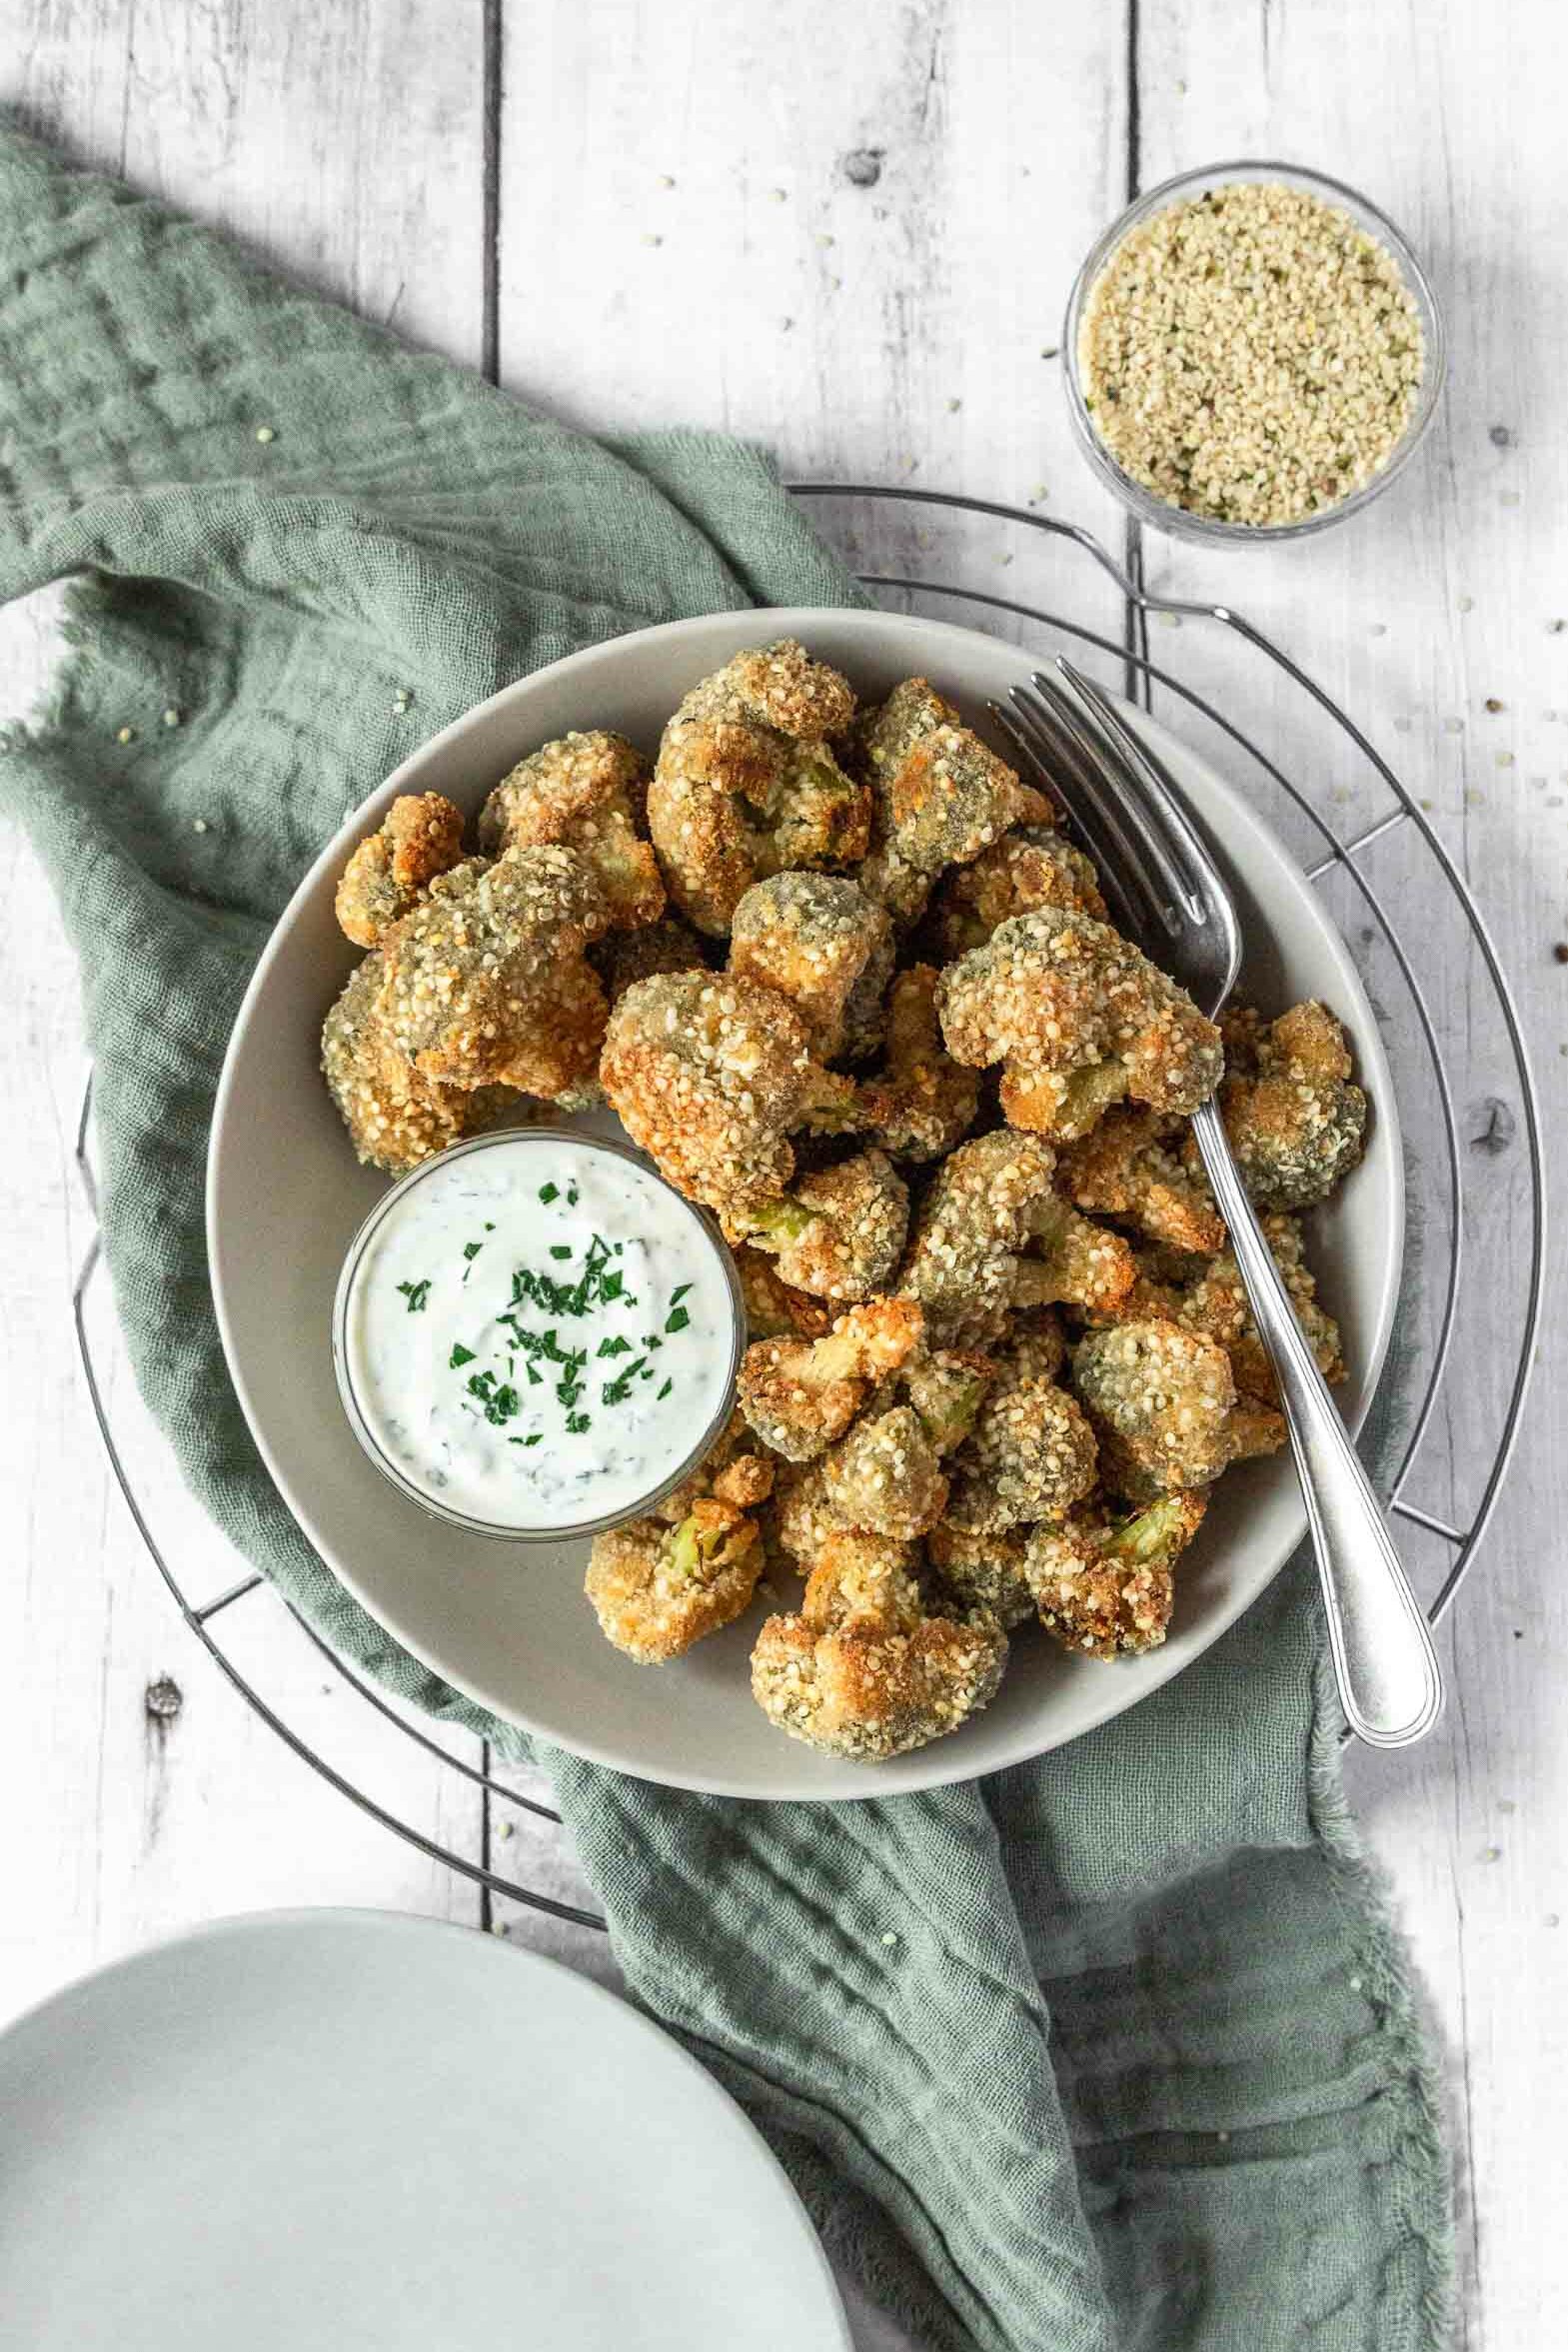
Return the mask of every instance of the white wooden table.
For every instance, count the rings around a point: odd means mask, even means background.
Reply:
[[[1395,13],[1340,0],[1179,0],[1101,9],[947,0],[365,0],[351,9],[298,0],[0,0],[0,95],[77,152],[233,231],[343,300],[587,428],[692,421],[771,441],[790,475],[940,484],[1067,514],[1119,541],[1119,523],[1069,444],[1054,347],[1075,262],[1134,187],[1230,153],[1308,161],[1363,187],[1403,226],[1436,275],[1452,331],[1452,388],[1430,451],[1380,507],[1341,534],[1229,565],[1150,541],[1151,582],[1231,598],[1286,642],[1399,756],[1486,910],[1521,996],[1555,1141],[1563,1142],[1568,973],[1551,952],[1568,927],[1568,298],[1558,33],[1545,11],[1466,0]],[[5,835],[0,943],[4,1406],[0,1413],[0,2019],[92,1964],[209,1914],[286,1903],[361,1902],[486,1923],[606,1971],[603,1941],[515,1913],[364,1817],[279,1744],[180,1627],[100,1458],[71,1344],[67,1297],[85,1226],[69,1164],[83,1065],[73,970],[46,889],[23,845]],[[1351,1760],[1369,1836],[1391,1873],[1443,2037],[1459,2169],[1466,2345],[1503,2352],[1568,2337],[1559,2217],[1568,2171],[1555,2115],[1568,2075],[1568,1710],[1561,1702],[1568,1610],[1560,1569],[1568,1478],[1560,1407],[1568,1343],[1551,1318],[1528,1427],[1489,1548],[1442,1643],[1453,1699],[1436,1737],[1408,1758]],[[570,1892],[572,1859],[359,1705],[266,1597],[231,1642],[305,1734],[444,1845]],[[138,1470],[161,1532],[215,1593],[229,1568],[155,1443],[137,1441]],[[0,619],[0,712],[25,710],[48,668],[49,600]],[[1461,1387],[1439,1431],[1459,1470],[1476,1449]],[[1467,1006],[1457,986],[1438,1011],[1463,1071]],[[124,1369],[110,1367],[111,1404],[135,1424]],[[861,2310],[864,2344],[899,2340]],[[1481,1153],[1504,1185],[1517,1161]],[[1480,1093],[1460,1114],[1485,1133]]]

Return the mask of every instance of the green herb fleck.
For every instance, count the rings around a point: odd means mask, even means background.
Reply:
[[[554,1259],[561,1260],[569,1259],[573,1253],[572,1246],[564,1243],[550,1246],[550,1254]]]
[[[541,1202],[548,1204],[554,1201],[559,1195],[559,1187],[553,1182],[548,1182],[539,1188],[538,1196]]]
[[[467,1363],[475,1360],[475,1352],[459,1342],[455,1342],[449,1357],[449,1368],[456,1369]]]
[[[427,1278],[417,1281],[403,1281],[396,1285],[398,1292],[406,1297],[407,1311],[411,1313],[425,1310],[432,1280]]]
[[[687,1310],[681,1306],[674,1306],[666,1321],[664,1328],[667,1333],[676,1333],[688,1327],[691,1319]]]
[[[673,1380],[667,1377],[659,1391],[657,1400],[662,1400],[671,1393],[673,1386]]]
[[[542,1441],[542,1432],[535,1432],[526,1436],[511,1436],[508,1441],[512,1444],[527,1448],[535,1446]]]
[[[586,1413],[569,1413],[566,1423],[567,1433],[581,1433],[591,1427],[591,1416]]]
[[[629,1352],[631,1344],[625,1337],[619,1335],[602,1339],[596,1352],[599,1358],[613,1357]]]
[[[574,1206],[578,1204],[580,1197],[578,1187],[574,1184],[569,1187],[567,1195],[568,1204]]]
[[[689,1293],[693,1286],[691,1282],[679,1284],[671,1294],[671,1304],[673,1308]]]

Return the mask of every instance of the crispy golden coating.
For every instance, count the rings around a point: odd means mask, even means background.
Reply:
[[[974,1349],[935,1349],[918,1351],[907,1359],[897,1377],[927,1439],[938,1456],[944,1456],[962,1442],[972,1428],[986,1390],[997,1369],[992,1357]]]
[[[863,856],[869,832],[870,794],[841,771],[827,740],[845,730],[854,711],[851,690],[835,671],[810,661],[794,640],[745,652],[690,693],[666,729],[648,799],[649,824],[671,895],[698,929],[713,936],[726,933],[741,897],[758,880],[802,868],[849,864]]]
[[[1351,1078],[1352,1065],[1343,1027],[1321,1004],[1310,1001],[1292,1008],[1267,1027],[1243,1009],[1227,1027],[1227,1051],[1234,1059],[1219,1099],[1226,1130],[1249,1194],[1259,1207],[1286,1210],[1306,1208],[1325,1199],[1362,1159],[1368,1100]],[[1196,1166],[1196,1146],[1188,1143],[1185,1159]]]
[[[615,930],[590,950],[590,961],[600,976],[612,1007],[639,981],[662,975],[706,970],[702,944],[688,925],[679,917],[671,916],[632,931]]]
[[[1228,1355],[1239,1396],[1268,1404],[1278,1403],[1277,1382],[1256,1327],[1234,1254],[1227,1250],[1205,1266],[1201,1276],[1180,1294],[1176,1319],[1220,1343]],[[1264,1233],[1324,1379],[1335,1384],[1346,1377],[1337,1324],[1317,1300],[1315,1277],[1306,1262],[1299,1220],[1282,1212],[1270,1212],[1261,1217]]]
[[[361,1161],[397,1176],[465,1137],[521,1121],[528,1109],[520,1094],[505,1088],[460,1089],[425,1078],[393,1043],[381,1009],[386,972],[384,955],[375,951],[358,966],[327,1016],[322,1036],[322,1065],[327,1085]]]
[[[947,873],[938,888],[933,907],[937,941],[947,962],[985,945],[1002,922],[1047,906],[1106,920],[1106,909],[1091,861],[1050,825],[1029,825],[1004,834],[970,864]]]
[[[825,1301],[785,1283],[769,1257],[749,1246],[741,1246],[735,1253],[747,1314],[749,1334],[753,1340],[787,1335],[818,1337],[830,1327],[834,1312]]]
[[[795,1738],[838,1755],[870,1759],[900,1754],[953,1730],[987,1702],[998,1686],[1006,1656],[1006,1637],[994,1619],[927,1615],[905,1546],[872,1535],[831,1536],[810,1575],[799,1614],[769,1617],[753,1653],[753,1693],[773,1721]]]
[[[617,928],[633,930],[656,922],[665,911],[665,893],[653,848],[640,834],[640,815],[646,799],[647,766],[633,746],[617,734],[596,731],[566,735],[524,760],[492,791],[477,824],[480,847],[491,856],[518,847],[565,846],[577,851],[595,875]]]
[[[1034,1616],[1035,1598],[1024,1574],[1025,1533],[1012,1529],[981,1533],[955,1526],[945,1519],[930,1530],[926,1539],[927,1555],[933,1575],[932,1606],[959,1615],[988,1614],[1007,1632]]]
[[[335,909],[340,927],[351,941],[367,949],[378,947],[391,927],[410,911],[435,877],[455,867],[462,860],[463,813],[438,793],[397,797],[381,827],[355,850],[338,884]]]
[[[1003,1373],[982,1403],[972,1433],[954,1459],[952,1491],[946,1515],[955,1527],[980,1534],[1040,1520],[1058,1521],[1095,1486],[1098,1450],[1092,1428],[1075,1399],[1052,1381]]]
[[[921,914],[936,877],[949,866],[968,863],[1014,825],[1049,821],[1049,805],[961,722],[958,714],[921,678],[901,683],[881,707],[864,715],[856,729],[850,760],[869,780],[874,799],[873,847],[860,872],[861,887],[900,923],[909,924]]]
[[[765,1552],[758,1522],[733,1505],[713,1497],[696,1502],[689,1514],[676,1525],[657,1515],[637,1519],[595,1537],[584,1587],[606,1635],[616,1647],[640,1662],[659,1663],[682,1654],[701,1639],[735,1620],[751,1601],[764,1566]]]
[[[859,981],[869,968],[880,969],[883,985],[890,968],[892,937],[888,916],[846,878],[791,871],[752,885],[734,909],[729,966],[734,974],[772,988],[795,1007],[818,1059],[826,1062],[843,1049],[848,1006]]]
[[[1127,1096],[1168,1113],[1191,1113],[1214,1090],[1224,1066],[1219,1033],[1175,984],[1110,927],[1083,916],[1045,908],[1002,924],[986,946],[964,956],[943,974],[936,1001],[945,1041],[955,1059],[975,1067],[1002,1064],[1001,1107],[1011,1124],[1064,1141],[1087,1134],[1110,1103]]]
[[[918,1306],[906,1299],[883,1297],[853,1307],[819,1340],[781,1338],[755,1342],[745,1351],[738,1386],[738,1401],[750,1424],[767,1445],[793,1461],[810,1461],[843,1434],[875,1385],[906,1360],[922,1341],[922,1318]]]
[[[1043,1627],[1066,1648],[1105,1659],[1155,1648],[1164,1641],[1173,1601],[1173,1563],[1197,1531],[1207,1506],[1205,1492],[1177,1492],[1166,1495],[1134,1517],[1114,1521],[1101,1508],[1086,1509],[1059,1528],[1038,1527],[1031,1532],[1024,1551],[1024,1572]]]
[[[1035,1138],[1010,1129],[972,1139],[952,1152],[938,1169],[921,1207],[899,1287],[920,1301],[935,1339],[955,1344],[983,1343],[999,1334],[1012,1307],[1040,1307],[1060,1300],[1103,1306],[1117,1301],[1133,1280],[1132,1258],[1125,1238],[1088,1222],[1052,1192],[1053,1153]]]
[[[1058,1157],[1058,1185],[1082,1210],[1125,1218],[1154,1241],[1208,1257],[1224,1247],[1227,1234],[1200,1164],[1190,1171],[1179,1158],[1180,1131],[1174,1124],[1147,1108],[1117,1108],[1107,1111],[1090,1135],[1063,1147]]]
[[[510,851],[493,864],[474,859],[440,877],[387,938],[381,1012],[393,1042],[427,1078],[459,1087],[509,1086],[553,1099],[592,1079],[606,1020],[604,994],[583,953],[608,925],[608,911],[594,876],[574,851],[549,847]]]
[[[879,1411],[867,1410],[822,1459],[823,1493],[833,1518],[847,1526],[909,1541],[920,1536],[941,1517],[949,1489],[938,1454],[913,1406],[896,1402]]]
[[[823,1298],[852,1301],[871,1297],[889,1283],[903,1251],[909,1216],[908,1188],[883,1153],[871,1149],[833,1167],[800,1176],[789,1195],[755,1203],[735,1216],[736,1227],[747,1231],[755,1247],[774,1253],[784,1282]]]
[[[793,1009],[773,992],[732,976],[694,972],[661,975],[636,984],[622,996],[609,1021],[599,1072],[607,1097],[631,1136],[680,1189],[725,1214],[740,1202],[782,1192],[794,1171],[788,1133],[800,1123],[821,1074],[811,1064],[804,1029]]]
[[[946,1053],[934,1009],[939,975],[932,966],[915,964],[898,973],[886,995],[885,1067],[859,1086],[858,1117],[887,1152],[912,1162],[940,1159],[960,1142],[978,1114],[978,1079]]]
[[[1286,1435],[1280,1415],[1239,1401],[1228,1355],[1216,1342],[1171,1320],[1128,1321],[1088,1333],[1072,1351],[1072,1381],[1099,1440],[1102,1475],[1107,1488],[1137,1502],[1182,1488],[1208,1485],[1236,1459],[1277,1448]]]

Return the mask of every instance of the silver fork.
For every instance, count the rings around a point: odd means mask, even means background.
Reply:
[[[1240,1176],[1213,1098],[1192,1118],[1196,1141],[1245,1285],[1256,1325],[1276,1374],[1319,1570],[1339,1695],[1352,1731],[1375,1747],[1400,1747],[1424,1736],[1440,1712],[1443,1686],[1427,1623],[1409,1587],[1378,1501],[1305,1338]],[[1039,672],[1011,692],[1012,710],[989,706],[1035,782],[1075,825],[1125,934],[1184,988],[1211,1020],[1230,996],[1242,960],[1239,927],[1230,893],[1161,762],[1096,686],[1063,658],[1057,661],[1074,697]]]

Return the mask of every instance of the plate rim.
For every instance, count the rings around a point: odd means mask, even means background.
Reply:
[[[356,1926],[395,1936],[465,1940],[471,1948],[487,1948],[494,1956],[476,1965],[517,1964],[562,1980],[631,2028],[635,2038],[671,2059],[726,2109],[762,2162],[762,2174],[779,2191],[826,2297],[821,2319],[836,2321],[839,2339],[835,2352],[855,2352],[847,2312],[824,2245],[795,2186],[756,2122],[721,2080],[669,2029],[633,2001],[556,1958],[451,1919],[371,1905],[286,1905],[223,1915],[183,1927],[91,1967],[40,1996],[0,2026],[0,2078],[20,2037],[85,1990],[154,1969],[194,1944],[244,1940],[311,1928]],[[5,2134],[0,2112],[0,2142]]]
[[[476,723],[535,695],[542,683],[612,665],[633,649],[678,643],[726,625],[808,639],[814,629],[909,629],[1015,656],[1024,669],[1032,657],[999,636],[962,624],[868,607],[746,607],[661,623],[605,639],[529,673],[476,704],[416,748],[349,814],[303,874],[268,937],[235,1016],[215,1097],[207,1149],[204,1217],[210,1288],[227,1367],[250,1434],[285,1507],[325,1567],[377,1624],[425,1668],[498,1719],[594,1764],[648,1783],[748,1802],[852,1803],[947,1786],[1035,1760],[1129,1711],[1201,1658],[1271,1585],[1308,1532],[1304,1504],[1293,1511],[1294,1531],[1254,1590],[1220,1606],[1213,1629],[1191,1658],[1158,1649],[1138,1659],[1144,1675],[1136,1691],[1120,1699],[1109,1675],[1104,1704],[1064,1735],[1017,1748],[976,1768],[967,1758],[944,1765],[941,1741],[865,1770],[867,1785],[830,1792],[790,1778],[790,1757],[783,1754],[778,1782],[765,1789],[741,1787],[708,1774],[640,1768],[595,1739],[540,1725],[475,1675],[458,1673],[426,1641],[389,1620],[350,1567],[318,1542],[307,1510],[259,1427],[228,1312],[222,1274],[226,1248],[219,1203],[225,1128],[242,1048],[295,909],[377,824],[389,806]],[[1402,1166],[1402,1136],[1389,1063],[1372,1004],[1335,921],[1313,897],[1307,877],[1268,823],[1205,756],[1138,708],[1132,715],[1156,745],[1199,767],[1216,794],[1295,876],[1308,903],[1317,905],[1322,934],[1352,1002],[1365,1013],[1366,1066],[1361,1073],[1389,1139],[1391,1170]],[[1404,1186],[1391,1179],[1386,1200],[1391,1245],[1384,1256],[1368,1342],[1366,1387],[1346,1425],[1358,1436],[1376,1399],[1390,1350],[1403,1272],[1406,1226]]]

